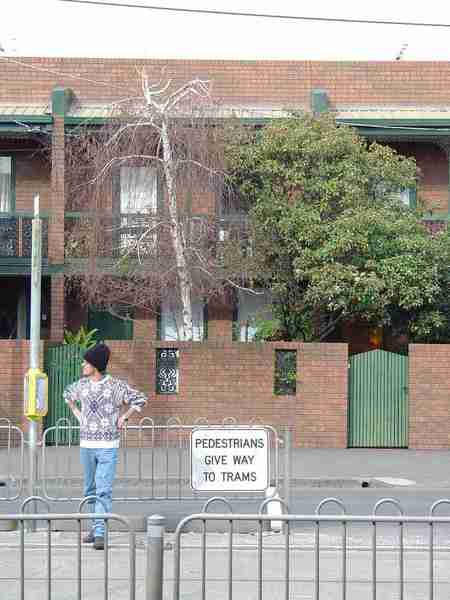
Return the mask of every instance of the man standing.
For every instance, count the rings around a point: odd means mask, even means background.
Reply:
[[[84,472],[84,497],[95,495],[104,502],[95,502],[94,512],[98,514],[106,512],[112,512],[112,486],[115,475],[120,441],[120,431],[131,414],[136,411],[140,413],[147,400],[144,394],[131,388],[126,382],[106,374],[106,370],[110,355],[110,349],[102,343],[85,352],[82,367],[83,378],[68,386],[64,392],[63,397],[80,423],[80,457]],[[90,531],[83,541],[87,543],[94,543],[94,549],[104,549],[104,519],[98,519],[93,523]],[[122,405],[129,405],[128,410],[121,415]]]

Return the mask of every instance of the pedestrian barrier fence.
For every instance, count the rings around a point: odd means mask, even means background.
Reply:
[[[284,512],[276,517],[283,525],[283,532],[272,535],[267,529],[273,516],[264,513],[274,498],[265,499],[256,514],[233,513],[229,499],[217,497],[208,500],[200,513],[187,516],[179,524],[169,544],[164,530],[165,518],[159,515],[148,517],[144,554],[136,542],[136,535],[128,520],[115,514],[86,514],[81,511],[88,500],[81,502],[77,513],[25,513],[26,508],[42,506],[48,511],[47,500],[32,496],[23,502],[19,513],[0,515],[0,525],[5,521],[16,523],[18,528],[6,545],[1,543],[2,570],[0,576],[0,597],[55,599],[67,596],[79,600],[99,598],[106,600],[154,600],[195,598],[199,600],[250,600],[304,598],[316,600],[359,600],[363,598],[385,600],[448,599],[450,586],[450,515],[450,498],[435,501],[426,516],[407,516],[398,500],[384,497],[375,504],[370,515],[348,515],[345,506],[338,498],[326,498],[319,503],[313,515],[289,514],[287,503],[277,499]],[[82,543],[83,523],[94,518],[105,518],[105,549],[99,552]],[[54,530],[61,521],[73,521],[76,530],[69,544],[61,544]],[[109,530],[115,521],[122,527],[125,544],[115,544]],[[26,526],[40,521],[45,529],[28,536]],[[138,551],[144,560],[143,574],[136,568]],[[217,533],[216,527],[221,524],[225,533]],[[221,513],[211,512],[213,508],[226,511]]]
[[[22,496],[24,488],[24,480],[25,476],[24,469],[24,437],[20,428],[13,425],[9,419],[0,417],[0,501],[14,501]]]
[[[243,599],[248,600],[287,600],[291,598],[359,600],[363,598],[378,599],[447,599],[450,595],[449,517],[440,514],[444,505],[450,506],[450,500],[445,499],[434,502],[427,516],[406,516],[399,502],[386,497],[376,503],[370,516],[348,515],[344,504],[337,498],[326,498],[318,506],[314,515],[288,515],[286,505],[281,501],[284,512],[276,517],[284,525],[282,534],[268,535],[266,529],[273,517],[263,513],[270,498],[262,503],[258,514],[210,513],[207,505],[202,512],[185,517],[176,528],[174,545],[173,600],[191,597],[201,600]],[[190,532],[193,527],[201,528],[198,547],[192,544]],[[224,526],[225,537],[207,529],[220,523]],[[244,524],[254,533],[250,536],[243,536],[239,528]],[[225,499],[221,499],[222,506],[231,507]]]
[[[145,417],[136,425],[127,425],[122,431],[122,435],[117,472],[114,489],[114,500],[121,501],[179,500],[198,498],[200,493],[191,489],[190,474],[190,434],[196,427],[208,425],[208,421],[202,417],[193,424],[183,424],[178,418],[171,418],[164,424],[157,424],[151,418]],[[79,457],[73,450],[78,444],[79,428],[63,418],[44,432],[41,451],[40,474],[43,496],[52,501],[79,500],[83,496],[82,483],[82,475]],[[290,450],[290,442],[286,443],[274,427],[253,422],[248,425],[238,425],[235,419],[228,418],[222,423],[210,427],[225,427],[240,428],[263,427],[267,430],[271,449],[271,462],[270,469],[272,484],[277,487],[288,484],[286,453]],[[242,493],[238,496],[243,499],[250,496]],[[48,440],[54,440],[52,445],[47,444]]]
[[[0,514],[0,522],[15,522],[18,528],[18,533],[8,539],[7,549],[0,549],[3,553],[2,568],[0,579],[0,598],[16,598],[22,600],[33,598],[52,600],[54,598],[73,598],[77,600],[96,598],[107,600],[136,600],[136,551],[135,532],[127,519],[111,513],[100,514],[70,513],[41,513],[25,514],[25,507],[36,502],[45,503],[42,498],[30,497],[22,505],[22,512],[15,514]],[[96,551],[90,546],[82,545],[83,525],[87,520],[101,518],[105,520],[104,551]],[[57,535],[53,530],[62,521],[72,521],[77,529],[69,546],[53,541]],[[121,525],[126,541],[119,557],[115,557],[110,539],[110,524],[115,522]],[[26,531],[27,526],[41,522],[45,523],[45,531],[34,533],[31,537]],[[114,574],[120,559],[120,570],[125,574],[120,580]],[[124,565],[124,552],[127,554]]]

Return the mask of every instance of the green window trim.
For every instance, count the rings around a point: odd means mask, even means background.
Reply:
[[[204,342],[208,340],[208,305],[206,301],[204,302],[203,313],[203,336],[202,341]]]
[[[0,214],[7,214],[15,211],[16,201],[16,158],[14,154],[10,153],[0,153],[0,158],[6,157],[11,159],[11,206],[9,207],[9,211]]]

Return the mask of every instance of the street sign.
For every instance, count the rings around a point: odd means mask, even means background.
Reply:
[[[206,426],[195,428],[191,433],[191,485],[194,490],[201,492],[264,492],[269,486],[270,479],[269,470],[269,431],[263,427],[211,427]]]

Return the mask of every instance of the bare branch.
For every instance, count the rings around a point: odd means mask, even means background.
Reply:
[[[195,298],[219,295],[228,289],[237,289],[257,294],[246,281],[243,274],[249,271],[240,241],[232,242],[225,255],[219,258],[218,235],[215,207],[225,188],[225,161],[226,133],[222,120],[212,125],[211,111],[206,110],[211,102],[209,81],[196,78],[171,91],[172,80],[151,82],[144,70],[140,74],[142,94],[140,98],[124,98],[113,105],[118,110],[102,129],[80,129],[68,145],[67,175],[69,204],[89,211],[89,217],[66,227],[66,248],[74,289],[88,302],[110,307],[117,304],[156,311],[163,297],[172,297],[174,305],[179,306],[183,339],[193,339],[192,304]],[[203,215],[200,227],[196,210],[205,213],[206,202],[210,202],[209,215]],[[119,166],[127,166],[127,171],[115,169]]]

